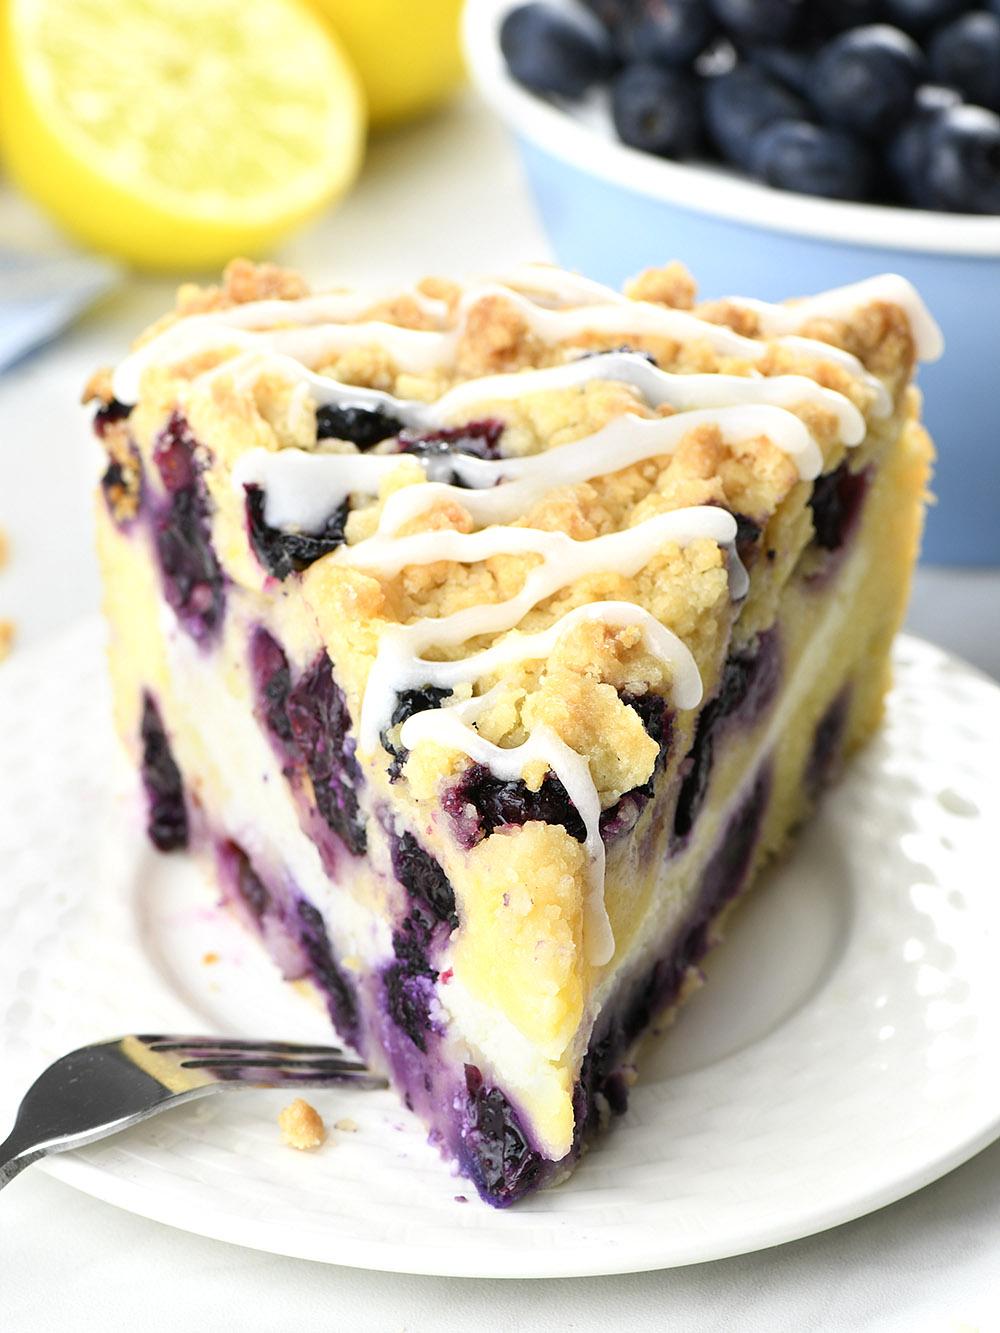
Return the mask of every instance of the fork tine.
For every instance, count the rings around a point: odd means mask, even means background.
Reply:
[[[229,1038],[142,1035],[138,1039],[155,1052],[210,1051],[241,1053],[270,1053],[292,1055],[334,1056],[343,1054],[342,1048],[335,1045],[313,1045],[278,1041]]]
[[[180,1062],[183,1069],[266,1069],[285,1070],[289,1072],[346,1073],[369,1073],[368,1068],[363,1063],[337,1058],[315,1058],[290,1061],[287,1057],[271,1056],[227,1056],[203,1056]]]

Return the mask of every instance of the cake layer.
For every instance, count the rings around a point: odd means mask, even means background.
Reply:
[[[893,280],[795,309],[732,303],[694,314],[536,268],[466,293],[440,282],[385,302],[345,296],[235,304],[219,293],[144,344],[113,382],[134,409],[108,396],[96,420],[111,458],[98,509],[119,730],[145,773],[152,837],[162,847],[189,846],[212,863],[224,893],[289,976],[317,986],[341,1034],[391,1077],[440,1145],[491,1202],[505,1204],[566,1172],[609,1113],[623,1108],[636,1043],[697,983],[697,966],[731,904],[807,815],[843,757],[876,726],[919,530],[930,451],[908,383],[915,343],[934,334],[910,292]]]

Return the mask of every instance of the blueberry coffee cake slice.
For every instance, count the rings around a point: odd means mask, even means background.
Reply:
[[[644,273],[622,294],[553,267],[529,266],[463,286],[436,278],[399,292],[310,291],[296,274],[236,261],[219,289],[181,289],[177,310],[147,332],[115,372],[94,376],[95,428],[108,456],[96,509],[118,730],[143,776],[150,838],[161,850],[187,848],[210,863],[223,895],[289,978],[311,982],[342,1038],[388,1075],[440,1148],[491,1204],[504,1205],[568,1174],[598,1129],[623,1109],[638,1041],[691,991],[727,911],[813,809],[823,787],[878,724],[919,535],[931,453],[911,379],[916,358],[937,355],[940,336],[910,285],[891,275],[781,306],[740,299],[697,305],[691,278],[677,265]]]

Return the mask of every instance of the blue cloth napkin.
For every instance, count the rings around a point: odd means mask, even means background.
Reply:
[[[52,339],[89,305],[119,280],[119,270],[110,262],[88,257],[35,255],[0,248],[0,371],[4,370],[31,350]]]

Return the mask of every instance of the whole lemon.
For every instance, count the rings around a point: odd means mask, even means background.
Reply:
[[[329,20],[359,73],[367,98],[370,122],[377,127],[395,123],[423,112],[445,99],[461,80],[463,73],[458,20],[464,0],[343,0],[309,0]]]

